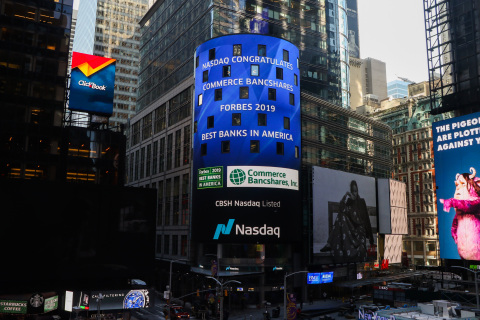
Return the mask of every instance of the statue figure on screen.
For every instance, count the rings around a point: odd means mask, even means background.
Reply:
[[[340,202],[339,208],[339,212],[334,223],[333,229],[330,233],[326,246],[319,251],[324,252],[331,252],[334,258],[338,258],[340,260],[365,261],[367,257],[367,251],[368,247],[366,241],[368,239],[371,246],[375,244],[367,207],[365,200],[359,196],[357,182],[353,179],[350,183],[350,191],[347,191]]]
[[[476,177],[476,170],[470,167],[471,174],[467,173],[457,174],[455,181],[456,190],[453,198],[447,199],[439,199],[443,206],[444,212],[449,212],[452,207],[455,209],[455,215],[453,219],[451,230],[451,234],[457,246],[458,253],[462,259],[469,260],[480,260],[480,178]]]

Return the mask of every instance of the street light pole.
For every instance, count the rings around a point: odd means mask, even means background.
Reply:
[[[172,268],[173,262],[180,261],[188,261],[184,259],[178,259],[176,260],[171,260],[170,262],[170,266],[169,283],[169,320],[173,319],[171,317],[172,302],[171,304],[172,294]]]
[[[227,281],[224,283],[221,282],[215,278],[210,276],[205,277],[208,278],[215,280],[220,286],[221,291],[220,296],[220,320],[223,320],[223,285],[225,285],[232,282],[236,283],[241,284],[241,282],[235,280],[231,280]]]
[[[480,304],[478,288],[477,273],[479,273],[480,271],[476,271],[469,269],[465,267],[457,266],[452,266],[452,268],[459,268],[464,269],[473,273],[474,273],[475,292],[476,298],[476,309],[480,309]]]
[[[99,293],[97,299],[97,320],[100,320],[100,314],[101,306],[100,308],[101,302],[104,297],[102,293]]]
[[[286,308],[286,297],[287,289],[286,291],[287,284],[286,279],[287,281],[287,277],[288,277],[295,274],[302,273],[308,273],[308,271],[297,271],[299,272],[294,272],[289,274],[285,274],[284,279],[284,292],[283,296],[284,300],[284,304],[283,308],[284,314],[284,320],[288,319],[287,318],[286,313],[287,313]]]

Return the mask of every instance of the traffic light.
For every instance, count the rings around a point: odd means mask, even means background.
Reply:
[[[200,291],[201,290],[197,289],[196,294],[197,298],[198,297],[200,296]]]
[[[228,296],[228,292],[226,288],[224,291],[224,296]]]

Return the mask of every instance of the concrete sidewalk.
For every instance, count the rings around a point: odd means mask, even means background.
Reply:
[[[349,307],[349,303],[343,302],[340,300],[332,300],[328,299],[326,300],[317,300],[312,303],[303,303],[303,307],[301,310],[301,314],[303,318],[308,318],[312,319],[317,318],[323,315],[337,314],[342,308]],[[248,307],[243,310],[235,310],[229,314],[228,320],[263,320],[265,308]],[[272,306],[267,309],[269,313],[272,320],[278,319],[281,320],[283,319],[283,303],[280,307],[280,313],[278,318],[272,318],[272,310],[277,306]],[[297,308],[300,308],[300,304],[297,304]]]

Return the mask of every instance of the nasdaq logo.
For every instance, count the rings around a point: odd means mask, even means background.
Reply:
[[[235,219],[229,219],[227,225],[222,224],[218,224],[213,239],[217,240],[221,234],[229,235],[233,226]]]

